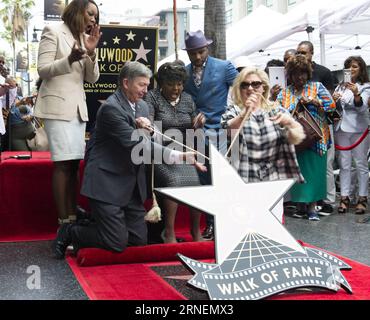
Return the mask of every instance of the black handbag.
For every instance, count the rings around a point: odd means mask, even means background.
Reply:
[[[303,141],[299,144],[295,146],[296,152],[300,152],[305,150],[311,147],[315,143],[323,138],[322,131],[318,123],[305,106],[299,102],[296,106],[292,114],[293,118],[301,124],[303,128],[304,132],[306,136]]]

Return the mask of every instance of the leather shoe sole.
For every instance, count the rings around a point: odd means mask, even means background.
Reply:
[[[202,238],[206,239],[211,238],[213,237],[214,233],[214,227],[213,225],[209,225],[202,233]]]
[[[52,251],[54,255],[55,258],[60,260],[64,259],[66,250],[69,245],[71,244],[71,240],[70,229],[72,225],[73,224],[67,224],[67,223],[61,225],[57,232],[57,236],[55,240],[53,241],[52,246]]]

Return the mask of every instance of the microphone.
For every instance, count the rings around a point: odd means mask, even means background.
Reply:
[[[32,156],[30,155],[26,155],[22,154],[24,155],[20,154],[22,155],[16,155],[8,157],[10,158],[20,160],[28,160],[32,158]]]
[[[20,154],[12,156],[8,156],[10,157],[6,159],[9,159],[26,160],[28,160],[32,159],[32,148],[30,148],[30,154]]]

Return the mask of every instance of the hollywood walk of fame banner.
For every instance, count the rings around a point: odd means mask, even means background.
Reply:
[[[202,263],[180,255],[179,256],[183,263],[196,274],[188,283],[199,289],[208,291],[209,296],[213,300],[256,300],[268,297],[294,288],[306,287],[319,287],[335,291],[342,287],[350,294],[352,291],[351,287],[340,271],[340,269],[352,269],[349,265],[333,256],[325,252],[311,248],[305,248],[306,254],[303,255],[298,252],[284,252],[282,246],[277,245],[276,248],[283,251],[276,253],[275,257],[282,256],[287,256],[270,260],[266,259],[264,263],[254,265],[237,250],[222,265]],[[263,239],[271,245],[272,239]],[[252,255],[248,252],[249,257]]]
[[[113,93],[117,90],[117,82],[119,73],[126,61],[137,61],[144,64],[154,73],[156,69],[157,59],[158,35],[158,27],[152,27],[130,26],[110,25],[101,25],[102,36],[97,48],[97,57],[99,65],[100,76],[98,81],[94,84],[86,83],[84,85],[89,114],[89,122],[86,130],[90,132],[90,127],[95,123],[96,113],[102,102],[108,98]],[[153,79],[149,88],[153,87]]]

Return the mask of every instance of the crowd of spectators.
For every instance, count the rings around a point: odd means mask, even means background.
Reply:
[[[282,200],[273,212],[281,222],[289,206],[294,217],[320,221],[320,216],[333,214],[335,206],[339,215],[350,211],[350,199],[355,199],[355,214],[366,214],[369,176],[368,158],[370,143],[367,133],[369,124],[370,84],[366,63],[360,56],[349,56],[342,67],[350,71],[350,77],[336,82],[330,70],[313,61],[314,49],[311,42],[304,41],[282,54],[282,60],[270,60],[263,71],[246,60],[235,65],[228,61],[214,58],[208,53],[212,42],[200,30],[186,33],[184,50],[188,53],[190,65],[177,61],[163,64],[154,75],[156,87],[148,92],[152,72],[145,66],[137,62],[126,62],[118,76],[118,89],[100,107],[88,146],[89,154],[85,157],[85,130],[88,119],[83,83],[99,81],[99,72],[96,48],[100,38],[99,9],[94,1],[73,0],[63,9],[62,24],[44,27],[38,54],[38,71],[42,82],[39,89],[39,98],[21,96],[15,79],[10,77],[4,65],[5,57],[0,57],[1,74],[6,80],[0,87],[0,133],[2,137],[2,150],[28,150],[27,141],[34,136],[33,116],[39,117],[43,122],[48,136],[53,164],[53,189],[60,225],[53,246],[53,253],[58,260],[63,258],[68,245],[73,244],[74,250],[86,247],[96,247],[114,251],[123,251],[128,245],[146,245],[148,237],[143,204],[147,196],[146,178],[153,167],[153,187],[179,187],[212,184],[211,163],[207,160],[211,143],[225,156],[235,142],[239,151],[237,161],[231,163],[246,183],[293,178],[296,182],[285,199],[285,206]],[[158,239],[166,243],[175,243],[183,240],[176,237],[175,224],[178,202],[163,196],[159,200],[165,220]],[[304,129],[292,114],[299,108],[305,108],[319,125],[322,138],[303,150],[296,148],[305,137]],[[208,215],[206,229],[200,230],[201,212],[190,207],[190,232],[194,241],[214,240],[214,228],[212,216]],[[81,193],[89,199],[91,214],[80,212],[76,202],[79,164],[84,157],[86,163]],[[151,157],[140,164],[132,154],[139,144],[162,154],[164,162],[152,164]],[[285,84],[270,85],[269,73],[272,66],[284,69]],[[339,203],[336,207],[336,187],[333,167],[336,162],[339,169],[340,191]],[[181,142],[175,134],[168,141],[162,133],[172,131],[181,132]],[[132,140],[132,135],[138,129],[143,133],[137,141]],[[200,135],[193,135],[193,141],[187,137],[189,130],[200,131]],[[358,194],[351,194],[351,186],[358,183]],[[182,148],[171,149],[173,141]]]

